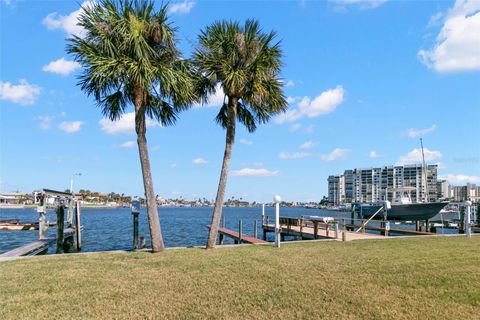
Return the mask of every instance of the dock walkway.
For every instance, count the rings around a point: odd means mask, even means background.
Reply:
[[[314,227],[303,226],[302,228],[299,226],[292,226],[288,227],[284,226],[281,226],[281,236],[294,236],[301,237],[305,239],[328,239],[337,238],[335,235],[335,230],[331,229],[318,228],[317,234],[317,238],[315,238],[315,231]],[[384,239],[385,237],[381,235],[377,235],[364,233],[359,233],[348,231],[338,230],[338,239],[342,239],[344,231],[345,233],[347,242],[351,240],[370,239]],[[263,227],[265,231],[271,232],[275,231],[275,224],[264,224]]]

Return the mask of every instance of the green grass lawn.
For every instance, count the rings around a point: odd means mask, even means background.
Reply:
[[[480,319],[480,237],[476,236],[469,239],[461,237],[446,237],[356,241],[352,242],[318,242],[286,244],[279,250],[268,246],[246,246],[213,250],[193,249],[169,250],[161,254],[139,253],[122,253],[42,257],[0,262],[0,319],[193,319],[319,319],[323,318],[352,319]]]

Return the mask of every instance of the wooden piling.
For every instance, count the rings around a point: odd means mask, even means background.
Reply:
[[[460,213],[459,230],[459,234],[464,234],[465,232],[465,222],[464,224],[465,216],[465,209],[462,205],[460,208]]]
[[[145,249],[146,247],[146,240],[145,236],[141,236],[140,239],[141,246],[140,247],[141,249]]]
[[[242,220],[239,220],[239,239],[238,243],[241,244],[242,242],[243,229],[243,225]]]
[[[46,220],[46,196],[45,194],[41,197],[39,205],[37,208],[37,212],[39,216],[39,231],[38,236],[40,240],[46,238],[45,235],[47,227]]]
[[[317,239],[318,237],[318,222],[316,221],[312,222],[314,223],[314,239]]]
[[[57,208],[56,212],[57,216],[57,232],[56,247],[57,245],[56,252],[58,254],[63,252],[64,224],[64,213],[65,209],[64,205],[59,205]]]
[[[257,220],[254,220],[254,238],[258,238],[257,229]]]
[[[80,202],[76,202],[75,209],[75,238],[76,250],[79,251],[81,250],[81,221],[80,216],[81,218],[80,206]]]
[[[134,251],[138,250],[138,236],[139,222],[138,218],[139,216],[139,212],[132,212],[133,220],[133,249]]]
[[[362,233],[365,233],[366,232],[365,227],[365,219],[361,219],[361,227]]]
[[[335,239],[339,240],[338,239],[338,222],[334,222],[334,229]]]

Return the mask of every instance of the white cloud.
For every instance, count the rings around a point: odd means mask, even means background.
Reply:
[[[55,12],[49,14],[42,20],[42,24],[46,25],[50,30],[58,29],[62,29],[69,35],[75,35],[81,37],[85,36],[85,29],[78,25],[78,19],[84,7],[92,5],[95,2],[91,1],[84,1],[80,8],[76,10],[65,16],[59,14]]]
[[[379,157],[379,153],[378,155],[377,151],[373,150],[369,152],[369,157],[372,158],[377,158]]]
[[[445,72],[468,71],[480,70],[480,42],[479,38],[480,30],[480,1],[474,0],[457,0],[454,6],[448,11],[446,19],[433,47],[429,50],[419,50],[418,55],[424,64],[438,72]]]
[[[115,121],[109,120],[111,119],[104,118],[99,121],[100,127],[101,125],[101,130],[108,134],[135,134],[135,112],[130,112],[122,115],[120,119]],[[146,120],[146,127],[156,127],[161,126],[160,123],[154,121],[148,118]]]
[[[302,125],[299,123],[295,123],[291,125],[289,129],[291,132],[295,132],[301,129]]]
[[[460,174],[457,175],[453,174],[449,174],[439,177],[440,179],[444,179],[448,181],[450,184],[455,185],[464,185],[468,183],[471,183],[480,184],[480,176],[471,176]]]
[[[312,154],[304,152],[291,153],[287,152],[286,152],[281,152],[278,156],[282,159],[299,159],[308,157]]]
[[[239,140],[239,142],[246,145],[250,145],[253,144],[253,141],[245,139],[243,139],[243,138]]]
[[[39,116],[35,118],[41,123],[39,125],[40,129],[45,130],[47,130],[51,128],[51,124],[54,118],[54,116]]]
[[[195,1],[188,1],[186,0],[186,1],[174,3],[169,6],[169,12],[173,14],[186,14],[190,12],[194,6],[195,5]]]
[[[309,140],[311,141],[308,141],[299,146],[300,149],[308,149],[312,147],[316,144],[316,142]]]
[[[378,7],[388,1],[386,0],[329,0],[329,2],[334,3],[334,4],[342,7],[350,5],[354,5],[357,6],[362,9],[373,9]]]
[[[69,133],[74,133],[80,131],[81,127],[83,123],[82,121],[64,121],[59,124],[58,128],[63,131]]]
[[[295,86],[295,82],[293,80],[289,80],[285,82],[285,87],[293,87]]]
[[[63,76],[66,76],[70,74],[76,70],[81,68],[80,64],[78,62],[74,61],[65,60],[64,58],[60,58],[60,59],[53,61],[46,65],[42,68],[43,71],[48,72],[59,74]]]
[[[134,141],[127,141],[119,145],[119,147],[124,148],[132,148],[136,146],[136,142]]]
[[[40,93],[42,89],[36,85],[30,84],[25,79],[21,79],[17,85],[12,84],[9,82],[4,82],[0,81],[0,100],[6,100],[23,105],[29,105],[33,104]]]
[[[217,84],[215,88],[215,93],[210,95],[208,98],[208,102],[200,104],[201,103],[196,103],[192,106],[195,108],[206,107],[213,107],[220,108],[223,104],[225,100],[225,94],[220,84]]]
[[[12,0],[2,0],[2,1],[5,5],[10,6],[12,4]]]
[[[422,157],[422,150],[419,148],[415,148],[406,154],[401,156],[397,162],[396,164],[398,165],[415,164],[419,164],[423,162]],[[431,162],[439,159],[443,157],[440,151],[430,150],[426,148],[424,148],[425,163],[426,162]]]
[[[232,176],[254,176],[263,177],[274,176],[278,176],[280,172],[278,170],[272,171],[265,169],[260,169],[244,168],[239,170],[233,171],[231,173]]]
[[[406,130],[405,134],[407,137],[414,138],[418,138],[423,136],[436,130],[436,124],[433,124],[431,127],[423,129],[417,129],[411,128],[407,130]]]
[[[331,153],[327,154],[323,154],[320,156],[321,160],[325,161],[330,162],[337,160],[343,160],[347,158],[348,156],[349,150],[347,149],[339,148],[335,148]]]
[[[207,162],[205,159],[201,158],[196,158],[198,159],[194,159],[192,162],[195,164],[206,164]]]
[[[334,112],[339,105],[343,102],[345,91],[340,84],[336,88],[325,91],[313,99],[309,97],[305,96],[298,103],[297,108],[288,110],[284,113],[279,115],[275,118],[275,122],[279,124],[286,122],[286,121],[291,122],[298,120],[304,117],[312,118],[328,114]],[[294,98],[289,101],[298,101],[298,99]]]

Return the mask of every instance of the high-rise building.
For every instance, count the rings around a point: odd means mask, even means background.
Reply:
[[[449,189],[450,191],[450,186],[447,180],[438,180],[437,183],[437,198],[440,199],[445,199],[450,198],[450,194]]]
[[[429,165],[425,168],[421,165],[407,165],[403,166],[388,166],[377,168],[359,168],[351,170],[345,170],[343,175],[328,176],[328,193],[330,202],[336,204],[356,202],[362,202],[367,203],[385,200],[392,201],[394,196],[393,188],[414,187],[415,191],[411,193],[412,202],[433,202],[438,199],[437,182],[437,165]]]

